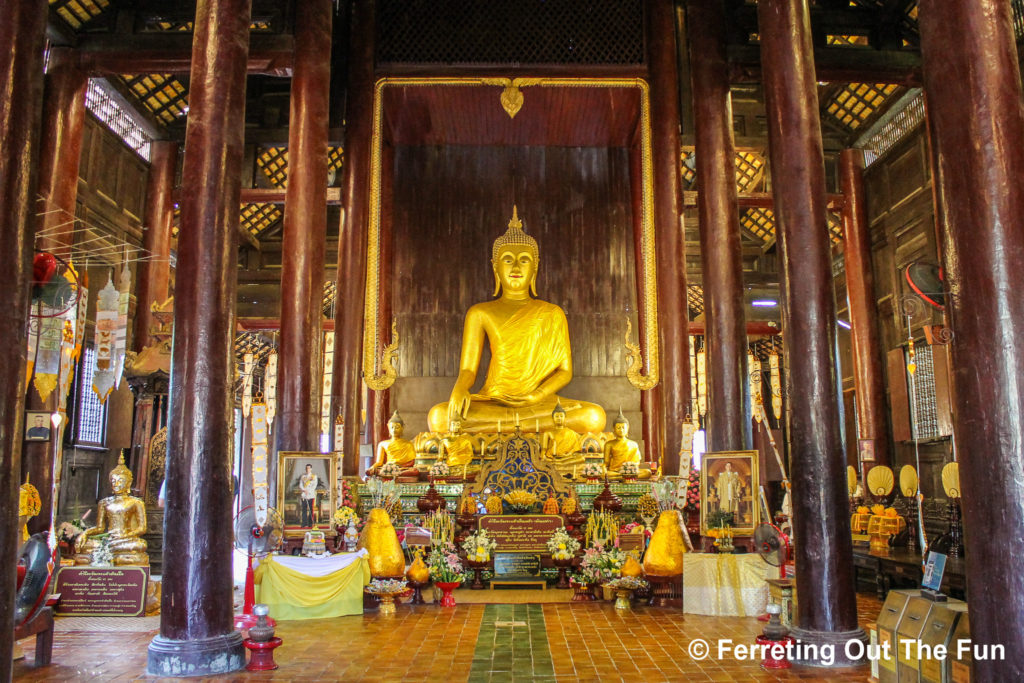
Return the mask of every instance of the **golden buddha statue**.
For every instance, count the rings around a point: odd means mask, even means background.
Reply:
[[[396,410],[387,423],[390,438],[380,442],[377,447],[375,463],[366,472],[367,476],[372,476],[378,473],[382,465],[391,462],[396,464],[402,469],[398,476],[409,476],[418,475],[418,470],[415,463],[416,455],[415,447],[411,441],[402,438],[404,431],[404,422]]]
[[[615,420],[613,428],[614,438],[609,440],[605,444],[603,452],[605,470],[609,479],[619,479],[622,475],[620,470],[625,463],[629,462],[636,463],[638,468],[637,478],[642,479],[650,478],[651,474],[650,470],[638,469],[643,459],[638,442],[628,438],[629,424],[620,408],[618,415]]]
[[[75,539],[75,563],[82,565],[92,564],[92,553],[100,543],[90,537],[107,533],[107,540],[115,565],[148,565],[147,543],[141,536],[147,532],[146,508],[142,500],[129,494],[133,476],[131,472],[125,465],[123,453],[117,465],[110,473],[110,483],[114,495],[98,501],[96,525],[85,530]]]
[[[536,422],[539,429],[552,429],[551,413],[559,399],[557,392],[572,380],[572,361],[567,321],[563,310],[556,305],[535,298],[539,256],[537,241],[524,232],[515,207],[508,230],[493,243],[491,264],[494,275],[496,300],[478,303],[468,310],[464,325],[459,374],[448,401],[434,406],[427,417],[431,431],[440,432],[453,416],[462,416],[464,429],[469,433],[498,432],[499,423]],[[602,431],[605,424],[605,411],[596,404],[567,400],[562,401],[568,427],[578,432]],[[469,393],[476,380],[485,337],[489,344],[491,357],[485,381],[479,393]]]
[[[551,416],[555,430],[543,432],[541,439],[541,451],[542,457],[552,460],[554,465],[563,476],[570,477],[585,463],[585,458],[582,452],[582,442],[579,434],[565,426],[566,418],[566,412],[559,402],[557,402]]]
[[[479,470],[479,466],[472,464],[475,456],[473,445],[473,439],[461,431],[462,418],[456,415],[449,423],[449,431],[441,441],[441,457],[449,467],[451,475],[473,474]]]

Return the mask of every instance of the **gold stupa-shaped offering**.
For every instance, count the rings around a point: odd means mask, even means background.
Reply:
[[[678,513],[674,510],[670,510],[661,512],[644,559],[643,568],[646,575],[663,577],[678,576],[683,573],[683,556],[685,552],[685,543]]]
[[[367,548],[369,555],[368,559],[372,577],[389,577],[398,578],[403,577],[405,570],[404,556],[394,528],[386,511],[380,507],[370,510],[368,522],[361,533],[357,549]]]
[[[417,583],[427,583],[430,578],[429,569],[424,562],[421,556],[417,556],[412,563],[406,573],[407,578],[411,581]]]
[[[621,569],[621,575],[624,577],[639,577],[643,574],[643,570],[639,563],[631,556],[628,556]]]

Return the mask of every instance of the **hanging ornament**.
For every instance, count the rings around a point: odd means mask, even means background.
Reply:
[[[748,365],[750,377],[751,413],[757,422],[760,423],[763,417],[762,402],[762,388],[761,365],[760,360],[753,354],[748,354]]]
[[[273,421],[276,415],[276,400],[278,356],[276,351],[271,351],[268,357],[264,377],[264,385],[266,400],[266,413],[267,427],[268,431],[272,431],[272,427]]]
[[[333,373],[334,345],[335,334],[332,330],[324,333],[323,362],[322,400],[321,413],[321,434],[329,436],[331,429],[331,404]]]
[[[119,288],[117,326],[115,332],[113,354],[114,376],[115,387],[119,387],[123,372],[125,359],[131,284],[131,274],[126,260],[121,273],[119,283]]]
[[[248,352],[243,355],[243,375],[242,379],[243,383],[242,396],[242,409],[244,417],[249,417],[252,404],[252,394],[253,376],[254,358],[253,353]]]
[[[344,431],[344,418],[340,413],[336,418],[334,428],[334,450],[340,453],[342,450]]]
[[[269,500],[267,406],[262,401],[262,396],[257,394],[256,402],[251,406],[252,465],[253,501],[256,523],[261,527],[265,525],[268,516]]]
[[[703,348],[697,354],[697,381],[698,409],[701,416],[706,415],[707,405],[707,388],[706,365],[706,354]]]
[[[779,355],[773,352],[769,357],[770,373],[770,383],[772,398],[772,407],[774,415],[777,421],[782,419],[782,399]]]
[[[41,399],[45,402],[57,386],[59,378],[61,355],[61,349],[65,319],[59,311],[41,303],[38,330],[36,337],[34,376],[34,385]]]
[[[80,359],[82,350],[84,343],[84,338],[87,325],[88,289],[88,272],[82,274],[80,285],[80,295],[78,303],[76,319],[75,339],[75,343],[73,351],[73,358],[76,362]]]
[[[112,278],[107,283],[100,291],[97,298],[95,330],[96,367],[93,377],[93,390],[97,395],[101,404],[105,403],[114,386],[114,340],[117,323],[119,300],[119,295],[113,284]]]

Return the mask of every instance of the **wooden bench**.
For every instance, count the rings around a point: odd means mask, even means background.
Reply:
[[[54,630],[54,621],[52,607],[44,606],[27,622],[15,628],[15,642],[33,635],[36,635],[34,665],[36,667],[49,665],[51,660]]]

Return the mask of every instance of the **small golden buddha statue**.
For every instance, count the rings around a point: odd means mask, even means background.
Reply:
[[[125,464],[123,453],[117,465],[110,473],[110,483],[114,495],[98,501],[96,525],[83,531],[75,541],[75,563],[82,565],[92,564],[92,553],[100,543],[90,537],[105,533],[115,565],[148,565],[147,543],[142,537],[147,531],[146,508],[142,500],[129,494],[133,476]]]
[[[372,476],[378,473],[381,467],[388,462],[396,463],[402,469],[398,476],[409,476],[418,475],[418,470],[415,463],[416,455],[415,447],[411,441],[402,438],[404,431],[404,422],[396,409],[387,424],[390,438],[380,442],[377,447],[375,463],[366,472],[367,476]]]
[[[496,300],[479,303],[468,309],[464,325],[459,374],[448,401],[434,406],[427,417],[431,431],[440,432],[453,416],[463,417],[463,429],[469,433],[496,432],[501,421],[507,424],[537,421],[538,429],[552,429],[551,413],[559,399],[557,392],[570,382],[573,372],[567,320],[560,306],[534,298],[540,256],[536,239],[524,233],[515,206],[508,230],[493,243],[491,264],[494,275]],[[578,432],[596,432],[604,429],[605,413],[601,407],[591,403],[566,399],[562,404],[566,413],[566,426]],[[485,338],[489,345],[491,357],[485,381],[479,393],[471,394],[470,390],[476,380]]]
[[[473,446],[473,439],[462,432],[462,418],[456,415],[449,423],[449,431],[441,441],[441,456],[449,467],[451,474],[456,475],[473,474],[479,470],[479,466],[472,463],[475,456]]]
[[[585,458],[582,452],[582,445],[581,436],[573,430],[565,426],[566,418],[566,412],[558,401],[551,415],[555,430],[543,432],[541,438],[541,457],[552,460],[555,467],[563,476],[571,477],[578,468],[585,464]]]
[[[619,479],[622,475],[620,470],[625,463],[630,462],[636,463],[638,467],[637,478],[642,479],[650,478],[651,474],[650,470],[638,469],[643,459],[638,442],[628,438],[629,424],[620,408],[618,415],[615,420],[613,426],[614,438],[609,440],[605,444],[603,452],[605,470],[609,479]]]

